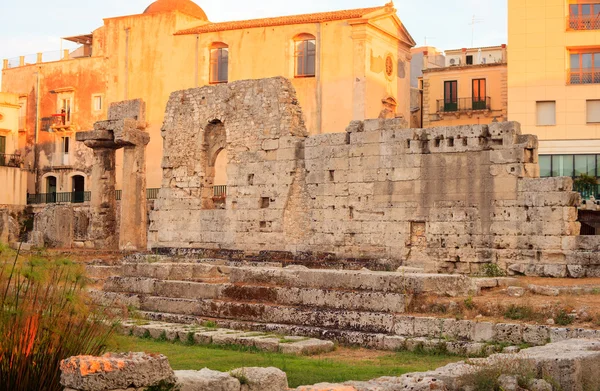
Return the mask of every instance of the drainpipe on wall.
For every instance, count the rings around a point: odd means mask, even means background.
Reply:
[[[195,56],[195,87],[199,87],[199,73],[198,75],[199,69],[199,35],[196,35],[196,39]]]
[[[124,100],[128,100],[128,90],[129,74],[128,69],[129,71],[129,42],[130,28],[128,27],[126,28],[125,29],[126,36],[125,43],[125,72],[124,93]]]
[[[39,65],[36,74],[37,78],[36,83],[36,112],[35,117],[34,140],[34,163],[33,167],[34,171],[34,187],[35,193],[40,193],[38,181],[38,174],[39,154],[38,141],[39,137],[40,115],[40,76],[41,68]]]
[[[322,55],[323,51],[321,49],[322,44],[321,33],[321,23],[317,23],[317,38],[316,36],[317,43],[317,52],[316,81],[317,83],[316,98],[318,110],[317,121],[318,130],[317,128],[317,134],[322,134],[322,90],[321,75]]]

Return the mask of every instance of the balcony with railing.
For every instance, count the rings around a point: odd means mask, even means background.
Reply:
[[[0,154],[0,167],[9,167],[20,168],[23,162],[21,155],[17,154]]]
[[[91,199],[91,192],[69,192],[59,193],[54,193],[28,194],[27,203],[31,205],[36,204],[66,203],[80,203],[89,202]],[[151,200],[158,198],[158,193],[160,189],[156,188],[146,189],[146,199]],[[116,190],[115,194],[115,198],[118,202],[121,200],[122,192],[121,190]]]
[[[591,14],[593,15],[571,15],[567,16],[567,30],[577,30],[579,31],[584,30],[600,30],[600,15],[596,14],[597,15]],[[595,4],[596,6],[600,5],[600,4]]]
[[[574,85],[585,84],[600,84],[600,68],[575,68],[569,70],[568,75],[568,84]]]
[[[459,98],[452,100],[443,99],[437,100],[437,113],[452,113],[456,114],[461,113],[466,113],[478,111],[491,111],[491,97],[479,98],[474,98],[470,97],[468,98]]]

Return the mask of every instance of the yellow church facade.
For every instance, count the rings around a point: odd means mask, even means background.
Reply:
[[[18,94],[25,98],[19,103],[26,108],[26,136],[21,138],[21,147],[31,170],[29,193],[67,192],[89,188],[89,152],[75,145],[74,132],[92,128],[94,122],[105,118],[110,102],[141,98],[146,102],[146,117],[151,140],[148,146],[147,179],[149,189],[161,187],[162,138],[160,131],[167,101],[171,92],[216,83],[226,83],[238,80],[282,76],[292,79],[310,134],[343,132],[350,121],[381,117],[410,117],[410,50],[415,43],[398,17],[392,3],[378,7],[212,24],[201,8],[190,0],[159,0],[151,4],[142,14],[104,19],[104,25],[90,34],[66,38],[82,45],[76,52],[65,53],[60,61],[44,62],[43,56],[30,64],[21,60],[18,65],[4,62],[1,90]],[[123,164],[118,155],[117,165]]]

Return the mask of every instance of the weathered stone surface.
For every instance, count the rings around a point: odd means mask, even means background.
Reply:
[[[155,385],[163,380],[168,383],[175,383],[174,374],[165,355],[150,355],[142,353],[116,354],[109,353],[101,357],[83,356],[72,357],[62,361],[60,365],[61,375],[61,385],[82,391],[99,391],[125,389],[131,386],[138,388]]]
[[[525,293],[525,289],[522,287],[511,286],[507,288],[507,294],[512,297],[520,297],[524,295]]]
[[[272,367],[266,368],[246,367],[245,368],[235,369],[229,373],[234,377],[243,380],[242,391],[287,391],[288,387],[287,377],[286,373],[277,368]]]
[[[567,265],[583,265],[584,248],[599,248],[600,238],[567,242],[562,239],[576,237],[580,232],[576,206],[580,198],[572,189],[572,180],[560,178],[531,178],[537,164],[537,140],[532,136],[522,136],[517,123],[414,129],[405,129],[406,124],[399,119],[353,121],[345,134],[308,136],[292,84],[283,77],[232,83],[173,92],[167,106],[164,125],[163,187],[151,216],[150,241],[153,248],[217,248],[254,254],[283,253],[294,259],[326,257],[330,259],[390,259],[396,263],[429,271],[469,273],[479,272],[483,264],[493,263],[500,269],[516,274],[562,277],[567,275]],[[225,149],[228,155],[227,198],[221,206],[215,207],[212,191],[214,169],[211,164],[216,152]],[[477,286],[459,285],[442,289],[448,296],[456,295],[467,289],[478,290]],[[417,269],[401,269],[402,274],[409,275]],[[584,274],[571,266],[572,276]],[[228,131],[214,131],[225,123]]]
[[[241,391],[241,386],[240,381],[229,374],[211,370],[206,368],[199,371],[184,370],[180,371],[175,371],[175,376],[177,380],[177,384],[180,388],[180,391]]]

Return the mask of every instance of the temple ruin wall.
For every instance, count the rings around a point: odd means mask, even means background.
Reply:
[[[536,136],[521,135],[519,123],[493,123],[489,125],[410,129],[402,119],[353,121],[345,133],[308,136],[293,88],[287,79],[274,78],[233,83],[174,92],[168,103],[164,126],[163,185],[150,220],[149,239],[151,248],[185,248],[239,250],[247,253],[284,252],[293,257],[308,254],[346,258],[385,258],[438,271],[478,272],[481,264],[492,262],[513,272],[534,275],[567,276],[600,275],[600,238],[579,236],[581,226],[577,221],[578,193],[573,192],[571,178],[539,178]],[[213,199],[212,186],[215,153],[227,150],[227,196],[220,205]]]

